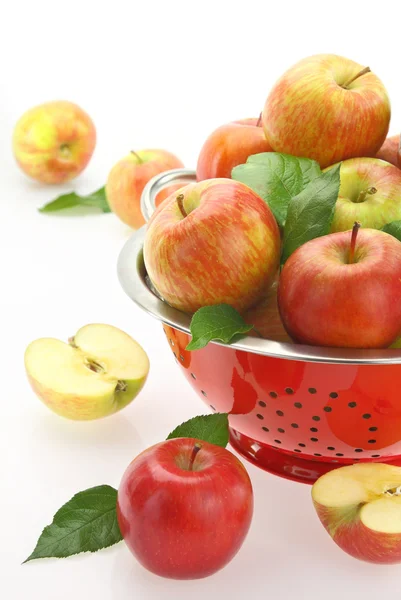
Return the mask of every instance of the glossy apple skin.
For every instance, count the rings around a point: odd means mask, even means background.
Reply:
[[[372,530],[365,526],[358,516],[359,510],[359,506],[350,506],[347,510],[322,506],[313,499],[313,504],[317,514],[322,524],[333,540],[341,549],[353,557],[363,561],[380,564],[392,564],[401,562],[401,534],[393,534],[380,532]]]
[[[323,168],[349,158],[359,156],[375,156],[384,142],[388,132],[391,112],[388,94],[383,84],[375,74],[369,72],[357,79],[346,88],[340,87],[365,67],[346,58],[335,55],[322,54],[305,58],[286,71],[273,87],[266,101],[263,111],[262,120],[266,137],[274,151],[315,159]]]
[[[225,303],[229,304],[241,312],[257,303],[267,291],[274,278],[278,268],[280,245],[280,236],[276,221],[269,207],[249,188],[243,184],[229,179],[214,179],[187,185],[182,191],[183,203],[188,215],[184,218],[179,208],[175,194],[152,216],[149,222],[144,244],[144,261],[150,279],[163,298],[174,308],[191,313],[203,306]]]
[[[93,122],[87,113],[74,103],[66,101],[54,101],[35,106],[22,115],[15,126],[12,139],[13,153],[16,161],[24,173],[33,179],[48,184],[59,184],[70,180],[76,177],[84,170],[91,158],[96,144],[96,130]]]
[[[387,348],[398,336],[401,330],[401,243],[389,234],[374,229],[360,229],[357,238],[355,256],[356,262],[347,265],[351,236],[351,231],[330,234],[310,241],[298,248],[287,260],[281,273],[278,291],[278,305],[283,324],[293,340],[307,344],[336,347],[369,348]]]
[[[279,313],[277,301],[277,296],[278,278],[273,283],[266,296],[256,306],[252,307],[244,313],[244,320],[255,327],[258,331],[252,330],[247,334],[254,337],[259,337],[259,333],[263,338],[287,343],[292,341],[284,327]]]
[[[127,225],[133,229],[138,229],[145,223],[140,206],[140,202],[143,189],[150,179],[159,173],[184,166],[180,159],[173,154],[165,150],[149,149],[132,152],[116,163],[110,172],[106,184],[106,197],[112,211]]]
[[[242,463],[228,450],[199,440],[202,447],[195,459],[193,471],[188,470],[187,466],[196,440],[187,438],[178,438],[159,443],[140,454],[129,466],[124,474],[118,490],[117,513],[119,526],[125,541],[133,554],[144,567],[160,576],[176,579],[193,579],[206,577],[223,568],[238,552],[249,530],[253,513],[253,492],[249,477]]]
[[[249,118],[232,122],[221,126],[211,133],[204,143],[202,147],[198,158],[196,172],[198,181],[214,178],[231,178],[232,169],[239,164],[244,164],[249,156],[254,154],[271,151],[272,149],[265,137],[263,129],[257,118]]]
[[[400,168],[401,168],[400,142],[400,134],[386,138],[385,142],[377,153],[375,157],[384,160]]]
[[[354,158],[342,162],[340,170],[341,183],[334,216],[331,227],[332,232],[351,230],[355,221],[359,221],[364,228],[381,229],[386,223],[401,219],[401,170],[385,161],[375,158]],[[372,187],[378,190],[373,194],[366,194],[364,201],[357,202],[360,192]]]

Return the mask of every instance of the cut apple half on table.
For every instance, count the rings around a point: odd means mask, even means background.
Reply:
[[[27,347],[25,354],[25,367],[31,386],[40,399],[52,410],[59,415],[73,420],[93,420],[113,414],[125,407],[133,400],[144,386],[149,370],[149,362],[147,354],[139,344],[127,334],[118,328],[104,324],[90,324],[81,328],[68,343],[52,338],[41,338],[34,341]]]
[[[335,469],[321,476],[312,486],[312,500],[320,520],[336,544],[346,552],[357,559],[375,563],[394,563],[401,562],[401,467],[378,463],[361,463]]]

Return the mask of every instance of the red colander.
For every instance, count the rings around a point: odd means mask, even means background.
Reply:
[[[336,467],[357,462],[382,462],[401,465],[401,349],[361,350],[318,347],[246,337],[230,345],[212,341],[203,349],[190,352],[185,349],[190,339],[190,316],[170,307],[156,295],[147,277],[142,251],[146,225],[132,235],[121,251],[118,263],[118,274],[123,289],[134,302],[162,323],[170,347],[178,367],[211,411],[230,413],[230,444],[245,458],[265,470],[293,480],[312,483],[322,474]],[[154,177],[145,188],[142,198],[142,209],[147,221],[154,209],[154,199],[160,190],[173,183],[195,181],[195,172],[183,169],[177,169]]]

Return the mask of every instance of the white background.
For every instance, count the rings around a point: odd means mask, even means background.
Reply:
[[[77,491],[105,482],[117,487],[125,467],[143,448],[163,439],[176,424],[206,409],[178,371],[159,324],[135,308],[119,286],[116,274],[117,255],[131,232],[112,215],[39,215],[37,208],[60,193],[73,188],[85,194],[103,185],[112,164],[132,149],[162,146],[179,155],[188,167],[195,167],[197,154],[206,135],[217,126],[232,119],[258,115],[271,85],[285,69],[308,54],[327,52],[342,54],[372,68],[383,80],[391,96],[393,108],[391,134],[401,131],[401,103],[399,2],[241,2],[119,1],[105,3],[73,0],[66,2],[13,0],[0,14],[0,219],[1,303],[0,532],[0,596],[6,600],[61,600],[188,599],[253,598],[288,599],[384,598],[400,594],[401,566],[371,566],[348,557],[333,544],[315,516],[310,499],[310,487],[285,481],[249,466],[255,493],[255,513],[251,531],[240,553],[223,571],[205,580],[178,583],[153,576],[137,563],[123,544],[97,554],[20,564],[33,548],[44,525],[50,523],[54,512]],[[150,354],[151,372],[146,387],[134,403],[120,414],[97,422],[73,423],[50,413],[31,392],[23,370],[23,353],[28,343],[37,337],[52,336],[67,340],[81,325],[95,321],[114,324],[134,336]],[[63,187],[44,187],[25,178],[14,163],[9,145],[15,120],[28,108],[44,101],[63,98],[76,102],[89,112],[98,127],[98,145],[89,167],[77,181]]]

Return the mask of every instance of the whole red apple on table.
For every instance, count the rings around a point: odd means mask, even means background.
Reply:
[[[347,553],[358,559],[374,563],[401,563],[401,467],[377,463],[360,463],[332,470],[319,478],[312,487],[312,499],[319,519],[336,544]]]
[[[385,140],[389,127],[391,110],[388,94],[381,80],[364,66],[346,58],[330,54],[321,54],[305,58],[286,71],[273,87],[266,101],[263,111],[262,120],[266,138],[275,151],[315,159],[323,168],[348,158],[360,156],[374,156],[379,150]]]
[[[400,168],[401,168],[400,136],[399,134],[394,136],[386,138],[384,143],[376,154],[376,158],[384,160]]]
[[[352,231],[334,233],[311,240],[298,248],[287,260],[281,273],[278,290],[278,305],[284,326],[293,340],[301,343],[324,346],[362,348],[387,348],[398,336],[401,330],[401,243],[389,234],[373,229],[359,229],[355,225]]]
[[[249,530],[253,513],[253,495],[252,486],[246,470],[240,461],[228,450],[205,442],[188,438],[178,438],[159,443],[141,453],[129,466],[124,474],[118,490],[117,513],[119,526],[125,541],[133,554],[143,566],[157,575],[177,579],[189,579],[202,578],[212,574],[224,567],[238,552]]]
[[[261,119],[253,118],[249,118],[228,123],[219,127],[209,135],[202,147],[198,158],[196,171],[198,181],[214,178],[230,178],[232,170],[237,165],[245,163],[248,157],[254,154],[271,151],[272,149],[265,137],[261,123]]]
[[[228,179],[218,178],[188,185],[162,205],[149,221],[144,244],[144,261],[150,280],[167,303],[180,310],[191,313],[203,306],[225,303],[231,305],[239,311],[243,311],[255,304],[264,296],[277,273],[280,249],[280,236],[276,221],[270,209],[262,199],[244,184]]]
[[[335,212],[331,227],[332,232],[351,230],[355,221],[359,221],[364,228],[381,229],[386,223],[401,219],[401,170],[385,161],[375,158],[355,158],[342,161],[340,171],[340,184],[339,197],[336,203]]]
[[[151,178],[158,174],[169,170],[183,167],[183,163],[173,154],[163,149],[150,149],[146,150],[131,151],[128,155],[116,163],[109,173],[106,185],[106,197],[111,209],[125,224],[134,229],[138,229],[145,223],[140,206],[141,195],[145,186]],[[162,194],[160,201],[164,198]]]
[[[24,173],[30,177],[43,183],[56,184],[65,182],[74,178],[84,170],[92,156],[96,143],[96,130],[93,122],[87,113],[74,103],[66,101],[53,101],[36,106],[25,112],[15,125],[12,142],[14,157]]]

